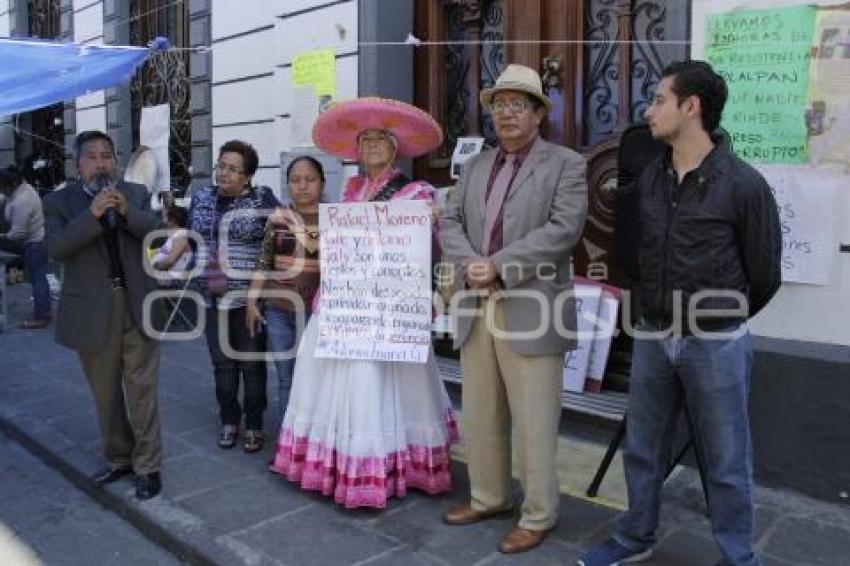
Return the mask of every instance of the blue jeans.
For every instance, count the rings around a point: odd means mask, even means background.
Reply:
[[[37,320],[49,320],[52,314],[51,307],[51,299],[49,286],[47,280],[47,274],[48,256],[45,243],[41,241],[39,242],[31,242],[26,244],[24,256],[29,275],[31,281],[34,304],[34,314],[33,318]]]
[[[748,408],[749,383],[753,357],[749,334],[745,332],[742,336],[732,339],[714,340],[693,336],[635,340],[631,372],[624,465],[629,499],[629,510],[618,520],[615,537],[621,544],[633,550],[642,550],[654,544],[659,518],[661,488],[671,456],[671,446],[683,402],[687,404],[693,423],[696,447],[701,453],[705,466],[708,505],[714,538],[726,560],[736,566],[761,564],[753,549],[754,527],[752,493],[752,450],[749,427]]]
[[[205,333],[207,344],[214,370],[216,397],[219,404],[221,423],[239,427],[244,409],[246,429],[263,430],[263,413],[267,406],[266,385],[266,364],[264,360],[237,360],[230,357],[221,349],[220,337],[226,332],[231,348],[238,352],[263,353],[265,340],[262,334],[251,336],[245,326],[246,316],[246,307],[228,309],[226,319],[227,329],[221,329],[217,301],[213,300],[211,306],[207,308]],[[243,406],[239,404],[238,394],[241,379],[243,388]]]
[[[274,360],[278,381],[278,429],[281,423],[288,404],[292,383],[298,343],[301,335],[310,317],[310,313],[304,313],[267,307],[264,315],[266,320],[267,352],[275,354],[276,358],[282,358]],[[303,316],[303,321],[297,320]],[[300,322],[301,327],[297,328]]]

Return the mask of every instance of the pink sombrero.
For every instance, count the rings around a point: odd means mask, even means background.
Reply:
[[[397,100],[374,97],[364,97],[334,104],[327,110],[319,115],[312,129],[312,137],[316,146],[326,152],[345,159],[358,160],[358,150],[357,137],[360,132],[370,129],[380,129],[392,132],[398,141],[398,157],[418,157],[436,148],[442,143],[443,135],[441,127],[429,114],[414,106]]]

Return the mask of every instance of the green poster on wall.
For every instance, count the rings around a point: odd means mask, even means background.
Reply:
[[[807,131],[805,121],[812,39],[816,12],[811,5],[754,11],[739,11],[708,16],[705,43],[706,60],[727,80],[729,95],[721,124],[731,134],[735,152],[745,160],[761,163],[807,163]]]

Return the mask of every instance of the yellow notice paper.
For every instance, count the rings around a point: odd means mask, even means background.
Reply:
[[[324,50],[305,51],[295,56],[292,61],[292,81],[295,86],[303,86],[312,85],[317,96],[328,96],[335,99],[335,87],[336,65],[333,49],[322,49]]]

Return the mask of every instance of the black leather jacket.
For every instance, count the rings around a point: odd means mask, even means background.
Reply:
[[[721,141],[697,169],[687,174],[680,185],[670,162],[670,151],[647,166],[638,179],[636,187],[639,197],[639,265],[642,314],[647,321],[665,328],[678,317],[687,331],[688,306],[693,294],[700,291],[738,291],[748,299],[748,317],[753,316],[766,305],[779,288],[781,281],[781,231],[777,205],[770,188],[762,176],[752,167],[738,158]],[[740,302],[728,296],[710,295],[696,302],[700,309],[736,309]],[[747,316],[724,315],[700,319],[699,328],[707,330],[742,322]],[[675,317],[674,302],[681,303],[681,315]],[[681,291],[680,299],[674,292]]]

